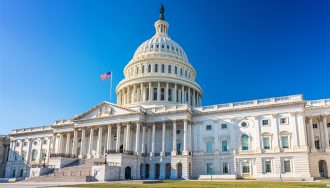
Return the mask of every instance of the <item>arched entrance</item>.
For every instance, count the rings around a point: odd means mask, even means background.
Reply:
[[[320,160],[318,164],[319,168],[320,177],[325,177],[323,178],[328,177],[327,169],[327,165],[326,161],[322,160]]]
[[[145,164],[145,178],[148,179],[149,179],[150,169],[150,165],[149,164]]]
[[[182,178],[182,163],[177,163],[177,177],[178,179]]]
[[[155,179],[159,179],[160,175],[160,165],[161,164],[157,163],[155,165]]]
[[[130,180],[131,178],[131,167],[129,166],[128,165],[125,169],[125,178],[126,180]]]
[[[171,163],[166,163],[165,168],[165,179],[170,179],[171,175]]]

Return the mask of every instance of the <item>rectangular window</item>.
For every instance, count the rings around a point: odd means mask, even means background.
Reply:
[[[265,164],[265,173],[271,173],[272,172],[271,167],[272,169],[271,165],[272,167],[271,162],[272,161],[267,161],[269,160],[265,161],[264,166]]]
[[[270,141],[269,137],[263,137],[263,149],[270,149]]]
[[[262,120],[262,125],[265,126],[269,125],[269,121],[267,120]]]
[[[206,130],[212,130],[212,125],[207,125],[206,128]]]
[[[280,124],[288,124],[288,118],[280,118]]]
[[[213,164],[211,163],[207,163],[207,172],[208,176],[209,174],[213,174]]]
[[[227,129],[227,124],[222,124],[221,127],[223,129]]]
[[[229,172],[229,163],[228,162],[224,162],[222,168],[222,173],[224,174],[228,174]]]
[[[282,148],[289,148],[289,145],[288,136],[282,136],[281,139],[282,144]]]
[[[222,140],[222,152],[227,152],[228,151],[227,140]]]
[[[330,123],[327,123],[327,127],[330,128]]]
[[[284,163],[284,173],[292,172],[291,171],[291,167],[290,160],[285,160]]]
[[[165,99],[165,89],[163,88],[161,88],[161,100],[164,101]]]
[[[146,99],[148,102],[149,98],[149,88],[146,88]]]
[[[207,144],[207,153],[213,153],[213,143],[210,141],[208,141]]]
[[[154,90],[153,95],[153,100],[157,100],[157,88],[152,89]]]
[[[242,162],[242,169],[243,173],[250,173],[250,167],[249,162],[245,161],[246,162]]]
[[[318,126],[317,124],[313,124],[313,128],[315,129],[319,127]]]

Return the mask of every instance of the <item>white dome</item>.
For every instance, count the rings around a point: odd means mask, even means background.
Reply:
[[[152,38],[142,43],[137,49],[134,54],[133,58],[137,58],[144,55],[151,54],[156,54],[154,53],[161,54],[174,56],[176,57],[183,60],[188,63],[188,60],[185,52],[181,46],[166,35],[159,35],[156,33]]]

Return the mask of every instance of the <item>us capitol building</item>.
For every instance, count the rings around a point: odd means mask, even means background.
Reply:
[[[169,24],[165,19],[163,6],[160,11],[160,17],[155,23],[155,34],[139,46],[131,59],[124,69],[124,79],[116,86],[117,104],[102,102],[85,112],[70,119],[56,121],[51,125],[13,130],[6,141],[1,142],[0,155],[3,178],[25,179],[32,181],[78,181],[138,179],[211,179],[226,179],[295,180],[302,181],[329,176],[330,152],[329,142],[330,116],[330,99],[310,101],[304,100],[302,95],[295,95],[206,106],[202,106],[203,89],[196,81],[197,72],[189,61],[183,48],[168,36]]]

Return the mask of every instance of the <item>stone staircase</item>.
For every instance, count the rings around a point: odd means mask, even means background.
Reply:
[[[28,182],[78,182],[95,181],[95,178],[92,177],[92,166],[94,162],[100,162],[103,160],[101,159],[77,159],[77,160],[69,164],[62,168],[49,171],[46,175],[30,178],[23,181]]]

